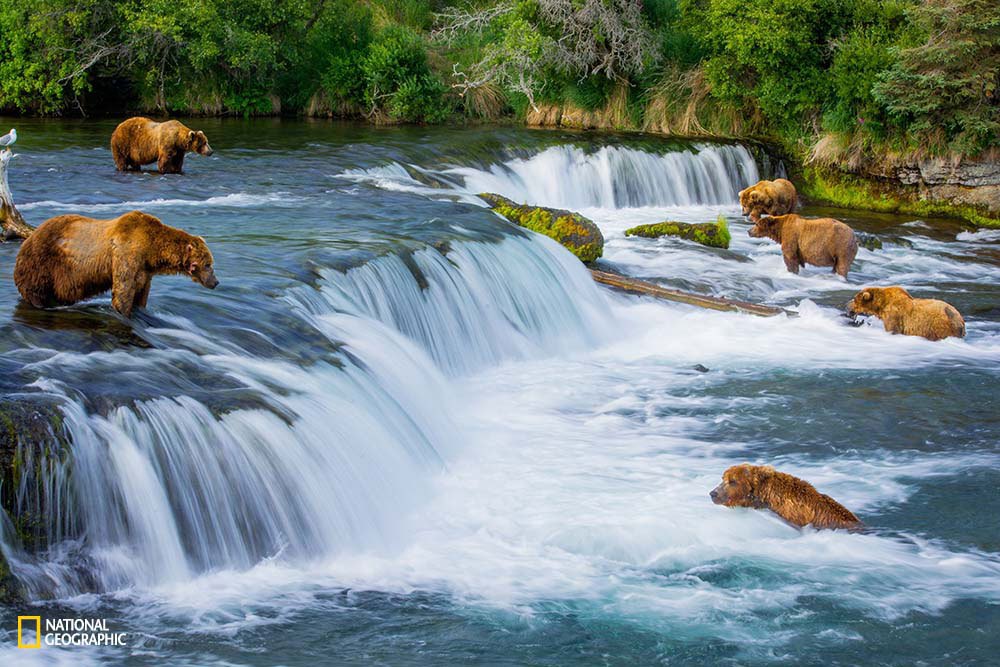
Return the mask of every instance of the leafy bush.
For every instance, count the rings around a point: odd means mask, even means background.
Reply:
[[[384,112],[393,121],[430,121],[441,120],[447,116],[450,110],[445,106],[444,85],[434,77],[429,68],[426,49],[422,39],[410,29],[402,26],[390,26],[377,34],[361,64],[361,72],[365,83],[364,100],[369,113]]]

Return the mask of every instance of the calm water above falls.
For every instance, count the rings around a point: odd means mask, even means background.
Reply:
[[[1000,651],[1000,233],[965,231],[958,223],[824,210],[884,239],[883,251],[861,250],[848,283],[819,268],[786,274],[777,245],[747,236],[734,193],[769,170],[740,146],[517,130],[374,129],[324,123],[200,121],[217,153],[189,159],[184,177],[115,174],[106,143],[114,123],[18,121],[19,145],[10,181],[21,210],[32,223],[66,211],[109,217],[138,207],[209,240],[221,286],[209,292],[178,276],[155,279],[148,310],[130,324],[114,316],[108,296],[50,313],[20,307],[11,276],[17,245],[0,245],[0,382],[5,393],[41,393],[59,403],[72,441],[73,466],[48,466],[47,491],[60,495],[48,529],[58,542],[42,556],[28,556],[9,538],[3,548],[45,615],[104,617],[133,636],[131,652],[46,648],[29,656],[40,663],[313,665],[328,662],[532,664],[989,664]],[[577,261],[553,242],[501,224],[470,195],[485,189],[523,201],[579,209],[603,227],[609,266],[669,285],[782,305],[800,316],[765,319],[703,311],[614,294],[597,288]],[[727,466],[748,459],[802,475],[858,513],[874,530],[863,534],[797,531],[764,513],[719,508],[706,495]],[[845,324],[840,308],[862,284],[903,284],[919,295],[946,298],[967,315],[968,339],[934,343]],[[625,239],[623,229],[643,221],[711,219],[728,216],[735,241],[727,252],[673,240]],[[13,617],[25,609],[0,610],[0,660],[24,664],[26,653],[11,649]]]

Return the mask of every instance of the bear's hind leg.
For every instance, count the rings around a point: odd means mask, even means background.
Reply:
[[[833,272],[840,275],[846,280],[848,276],[849,270],[852,262],[842,257],[838,257],[835,261]]]

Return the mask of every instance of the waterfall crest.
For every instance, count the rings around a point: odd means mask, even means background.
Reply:
[[[464,178],[466,188],[473,192],[496,192],[516,201],[571,209],[596,208],[618,208],[708,205],[729,205],[737,203],[739,190],[759,180],[759,170],[750,152],[743,145],[694,145],[692,149],[662,153],[653,153],[626,147],[606,146],[591,153],[570,145],[549,148],[529,158],[517,158],[482,170],[465,167],[450,169],[446,173]]]

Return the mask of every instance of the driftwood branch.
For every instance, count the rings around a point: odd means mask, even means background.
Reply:
[[[745,313],[766,317],[776,316],[788,312],[780,308],[717,297],[702,295],[666,288],[644,281],[594,269],[589,269],[595,281],[630,293],[647,295],[662,299],[714,310]]]
[[[9,187],[7,171],[8,164],[13,155],[9,149],[4,149],[0,154],[0,228],[2,232],[0,236],[0,242],[16,238],[25,239],[33,232],[34,228],[26,222],[13,203],[13,198]]]

